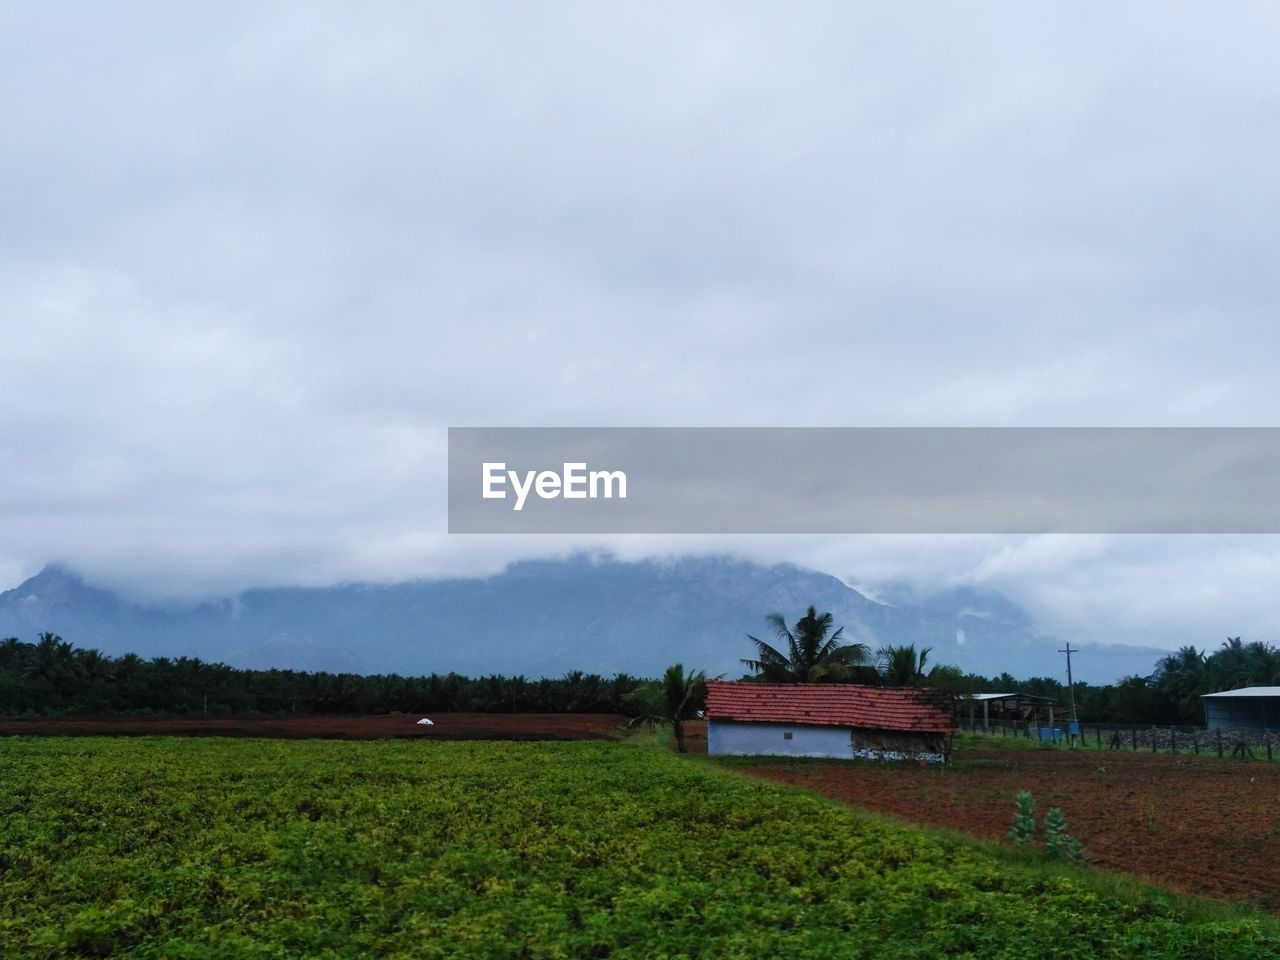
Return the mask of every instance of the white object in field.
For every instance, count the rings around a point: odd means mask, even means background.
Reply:
[[[432,720],[428,718],[422,718],[415,723],[418,725],[434,725]]]

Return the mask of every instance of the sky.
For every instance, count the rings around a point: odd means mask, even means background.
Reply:
[[[253,586],[491,573],[512,559],[596,548],[631,557],[719,551],[819,567],[855,583],[980,584],[1007,592],[1058,634],[1168,647],[1280,636],[1280,539],[1265,536],[451,537],[445,533],[445,428],[455,426],[1276,426],[1280,214],[1280,76],[1273,59],[1280,14],[1271,4],[1086,3],[926,5],[269,3],[60,5],[0,0],[0,225],[0,589],[59,559],[102,583],[147,597],[206,597]]]

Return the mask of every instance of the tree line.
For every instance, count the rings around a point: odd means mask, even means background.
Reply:
[[[773,682],[847,682],[901,686],[927,686],[959,696],[984,692],[1018,692],[1049,698],[1065,706],[1071,698],[1063,681],[1049,676],[1018,680],[1006,672],[994,677],[965,672],[951,665],[937,665],[925,670],[932,648],[917,649],[914,644],[884,646],[874,652],[864,644],[843,642],[843,628],[835,629],[831,613],[818,613],[813,606],[791,626],[779,612],[767,616],[772,642],[748,635],[757,656],[742,661],[758,679]],[[1245,643],[1233,636],[1212,653],[1187,646],[1161,659],[1150,677],[1130,676],[1111,684],[1097,685],[1079,682],[1073,685],[1078,716],[1087,722],[1153,725],[1200,725],[1205,721],[1201,695],[1243,687],[1280,685],[1280,647],[1262,642]]]
[[[50,632],[29,644],[12,637],[0,642],[0,714],[60,715],[129,713],[219,715],[257,713],[603,712],[645,717],[661,715],[690,717],[703,707],[703,674],[694,671],[681,681],[668,675],[658,681],[619,673],[608,677],[574,670],[556,678],[492,675],[471,678],[454,673],[413,676],[242,669],[189,657],[143,659],[131,653],[114,658],[93,649],[78,648]],[[873,652],[863,645],[843,643],[840,629],[833,631],[831,615],[811,608],[791,626],[777,613],[768,617],[774,643],[750,637],[757,656],[743,661],[750,679],[772,682],[840,682],[892,686],[928,686],[956,695],[984,692],[1022,692],[1068,703],[1066,684],[1054,677],[1015,678],[1007,673],[994,676],[966,673],[951,665],[929,665],[930,648],[891,644]],[[1160,660],[1152,677],[1129,676],[1109,685],[1074,684],[1079,716],[1087,722],[1153,725],[1199,725],[1205,720],[1200,695],[1237,687],[1280,685],[1280,647],[1234,637],[1212,653],[1187,646]]]
[[[1280,686],[1280,647],[1257,641],[1245,643],[1238,637],[1230,637],[1213,653],[1187,645],[1160,661],[1156,676],[1156,687],[1180,717],[1187,718],[1182,722],[1197,723],[1204,719],[1200,695],[1252,686]]]
[[[1079,717],[1086,722],[1152,725],[1204,725],[1205,717],[1201,695],[1252,686],[1280,686],[1280,647],[1259,641],[1245,643],[1233,636],[1212,652],[1187,646],[1161,659],[1149,677],[1129,676],[1111,684],[1097,685],[1076,681],[1075,696]],[[1066,684],[1056,678],[1036,677],[1020,681],[1005,673],[995,677],[967,674],[949,666],[939,666],[930,671],[922,682],[957,694],[987,692],[1021,692],[1051,698],[1064,705],[1070,700]]]
[[[624,698],[645,681],[622,673],[607,677],[574,670],[558,678],[491,675],[471,678],[454,673],[412,676],[242,669],[189,657],[143,659],[130,653],[114,658],[96,650],[79,648],[49,632],[30,644],[11,638],[0,641],[0,713],[56,715],[131,713],[175,714],[316,713],[374,714],[396,712],[621,712]]]

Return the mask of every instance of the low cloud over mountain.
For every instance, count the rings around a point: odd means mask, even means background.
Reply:
[[[720,556],[628,562],[580,555],[568,560],[521,561],[488,578],[426,580],[386,585],[354,584],[323,588],[255,589],[218,601],[185,606],[146,606],[92,585],[64,566],[52,565],[0,597],[0,635],[29,639],[48,629],[81,646],[94,646],[114,655],[132,651],[145,656],[193,656],[245,666],[411,674],[454,671],[473,675],[494,672],[553,676],[572,669],[652,675],[677,659],[715,674],[740,675],[740,658],[751,652],[746,633],[762,633],[766,613],[780,611],[791,621],[810,604],[832,612],[848,637],[871,645],[912,643],[933,648],[931,661],[991,675],[1007,672],[1017,677],[1063,674],[1062,639],[1042,632],[1025,611],[999,593],[968,587],[926,594],[893,584],[878,590],[876,600],[825,573],[790,565],[764,566]],[[1128,674],[1149,674],[1164,651],[1141,647],[1083,644],[1074,665],[1077,679],[1103,683]]]

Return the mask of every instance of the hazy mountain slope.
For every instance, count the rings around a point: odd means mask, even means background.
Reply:
[[[494,672],[557,675],[571,669],[653,675],[675,659],[715,674],[740,675],[739,658],[752,654],[746,633],[762,633],[766,614],[777,609],[793,620],[810,604],[831,611],[848,636],[875,647],[889,642],[933,646],[932,660],[990,674],[1059,675],[1063,670],[1059,639],[1043,635],[1025,612],[1000,594],[968,588],[921,596],[901,587],[888,587],[876,602],[828,574],[787,565],[767,567],[722,557],[695,557],[666,561],[627,562],[585,557],[516,563],[494,577],[368,585],[250,590],[235,597],[191,607],[161,608],[142,606],[88,584],[67,568],[54,564],[15,589],[0,594],[0,635],[33,639],[38,632],[51,629],[80,646],[96,646],[112,654],[190,655],[242,665],[381,672]],[[1103,682],[1127,673],[1150,673],[1161,650],[1083,645],[1076,678]]]

